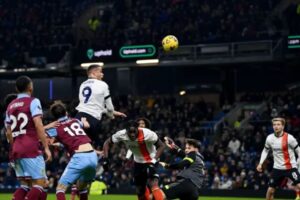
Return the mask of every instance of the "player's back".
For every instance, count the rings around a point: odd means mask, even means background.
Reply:
[[[83,112],[91,115],[99,120],[100,120],[103,112],[104,112],[105,108],[105,98],[110,96],[109,95],[108,85],[103,81],[95,79],[89,79],[87,80],[81,84],[79,91],[79,104],[76,108],[79,112]]]
[[[66,117],[64,118],[59,120],[60,124],[55,130],[55,131],[52,129],[54,132],[50,133],[47,131],[50,136],[54,136],[60,142],[61,142],[70,154],[71,155],[73,155],[80,145],[88,143],[92,143],[90,139],[86,134],[81,125],[79,121],[76,119]]]
[[[39,141],[33,119],[35,117],[31,111],[31,106],[33,101],[37,101],[37,99],[32,97],[25,97],[17,98],[10,103],[7,108],[7,113],[8,121],[5,123],[10,124],[12,133],[13,139],[14,137],[12,156],[14,159],[23,158],[32,158],[37,156],[41,154]]]

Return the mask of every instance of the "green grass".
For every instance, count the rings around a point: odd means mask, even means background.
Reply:
[[[89,200],[109,200],[134,200],[138,199],[134,196],[132,195],[105,195],[101,196],[89,196]],[[265,200],[262,198],[244,198],[224,197],[200,197],[199,200]],[[11,194],[1,194],[0,192],[0,199],[3,200],[11,200]],[[56,194],[49,194],[47,200],[56,200],[55,195]],[[71,199],[70,198],[68,194],[67,196],[67,200]]]

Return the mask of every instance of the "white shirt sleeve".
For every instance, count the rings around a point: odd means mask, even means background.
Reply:
[[[290,146],[292,149],[296,149],[298,147],[298,143],[296,139],[291,135],[289,135],[290,139],[289,137],[290,145]]]
[[[265,146],[261,154],[261,158],[260,159],[259,164],[263,164],[263,163],[267,157],[270,149],[271,147],[269,140],[270,137],[267,137],[265,144]]]
[[[106,108],[108,112],[113,112],[114,110],[114,106],[111,99],[108,85],[105,83],[104,84],[104,100]]]
[[[270,150],[271,149],[270,140],[269,138],[271,137],[267,137],[265,144],[265,147],[264,148],[268,150]]]
[[[112,135],[112,141],[113,143],[117,143],[125,140],[125,130],[120,130],[122,131],[119,131]]]
[[[158,141],[158,137],[156,133],[155,132],[150,130],[151,129],[144,129],[145,135],[145,141],[152,142],[152,143],[156,143]]]
[[[106,99],[110,97],[109,85],[108,87],[107,83],[105,83],[104,88],[104,98]]]

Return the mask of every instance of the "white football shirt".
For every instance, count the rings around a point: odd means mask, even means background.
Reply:
[[[285,132],[284,133],[281,137],[277,137],[274,133],[269,135],[266,140],[265,147],[266,149],[271,150],[272,150],[273,154],[274,162],[273,169],[285,170],[293,168],[297,168],[297,166],[295,154],[295,150],[298,146],[298,143],[296,139],[291,135]]]
[[[156,148],[154,144],[158,141],[158,137],[157,134],[149,129],[145,128],[139,128],[138,131],[138,136],[136,140],[134,141],[130,140],[127,134],[125,129],[119,131],[112,135],[112,141],[113,143],[124,142],[127,147],[127,148],[131,150],[134,156],[134,161],[138,163],[156,163],[155,154],[156,156]]]
[[[95,79],[89,79],[85,81],[80,85],[79,94],[79,105],[75,108],[80,112],[86,113],[94,117],[99,120],[101,119],[102,115],[102,114],[106,112],[105,105],[105,99],[110,97],[110,94],[108,86],[104,81]]]

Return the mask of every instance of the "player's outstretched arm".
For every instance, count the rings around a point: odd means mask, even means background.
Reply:
[[[108,158],[109,151],[110,147],[113,143],[112,144],[112,140],[113,139],[109,138],[104,142],[103,149],[103,158]]]
[[[262,166],[264,162],[268,155],[269,149],[265,147],[264,146],[263,152],[262,150],[260,161],[256,169],[257,169],[258,172],[262,172],[263,171]]]
[[[59,124],[59,122],[58,121],[54,121],[44,126],[44,129],[56,128]]]
[[[86,129],[90,128],[90,126],[89,122],[88,122],[86,117],[82,117],[80,121],[81,121],[84,129]]]
[[[171,169],[182,169],[186,167],[189,167],[196,159],[196,152],[189,152],[191,153],[187,154],[185,158],[179,162],[168,164],[169,163],[160,162],[160,163],[164,168]]]
[[[170,138],[166,136],[165,135],[164,140],[165,144],[171,149],[176,149],[176,150],[180,148],[174,143],[176,142],[172,141],[174,140]]]
[[[11,146],[13,143],[13,138],[11,128],[10,126],[7,126],[6,131],[6,136],[9,143]]]
[[[103,149],[103,157],[102,161],[103,161],[102,163],[104,171],[108,171],[109,167],[109,162],[108,158],[109,152],[110,147],[113,143],[111,138],[109,138],[104,142]]]
[[[105,104],[107,112],[107,115],[111,118],[113,119],[115,117],[124,117],[124,118],[128,116],[124,113],[117,111],[114,110],[114,106],[112,102],[112,100],[110,96],[109,96],[105,98]]]
[[[124,118],[128,116],[124,113],[117,111],[113,111],[113,115],[117,117],[123,117]]]
[[[155,144],[155,145],[157,149],[156,156],[155,154],[155,159],[158,160],[163,152],[165,148],[165,144],[159,139],[158,140]]]
[[[41,117],[39,116],[37,116],[33,118],[34,123],[38,136],[40,140],[43,145],[45,151],[46,157],[46,162],[49,161],[51,161],[52,157],[51,152],[50,152],[48,144],[46,140],[45,131],[42,121]]]

